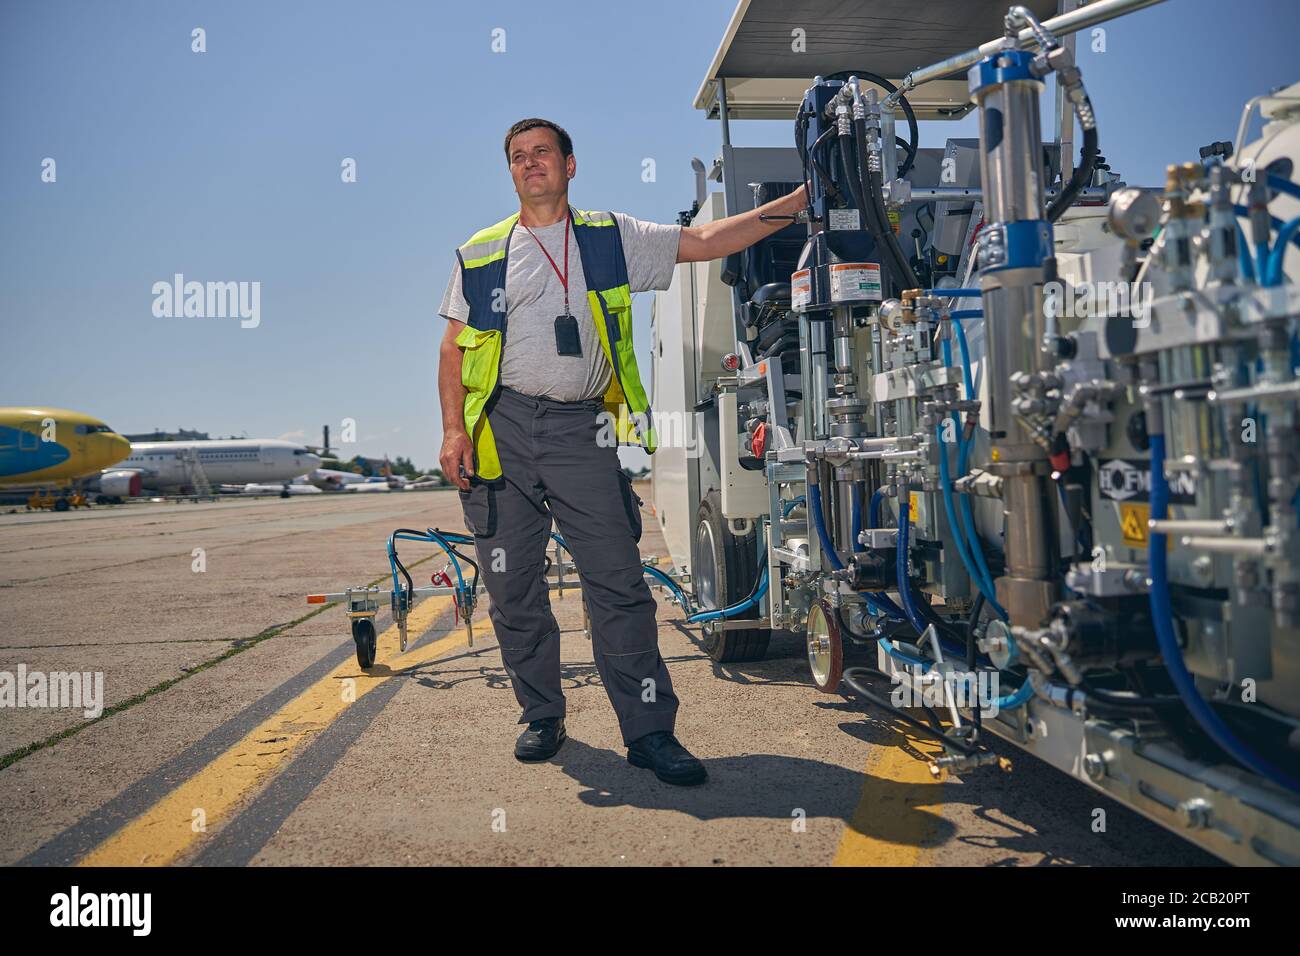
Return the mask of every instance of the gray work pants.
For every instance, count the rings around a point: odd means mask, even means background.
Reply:
[[[637,501],[613,445],[597,438],[613,429],[601,428],[602,403],[598,400],[568,403],[526,396],[502,386],[486,410],[504,475],[492,481],[474,480],[470,490],[459,492],[467,526],[475,538],[478,558],[490,599],[489,612],[516,698],[523,711],[519,723],[566,714],[561,682],[559,629],[550,607],[544,561],[553,520],[577,566],[588,608],[596,667],[615,711],[625,744],[653,731],[673,731],[678,703],[657,644],[656,605],[643,576],[638,546],[642,526]]]

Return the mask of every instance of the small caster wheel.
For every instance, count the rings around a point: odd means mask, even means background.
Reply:
[[[841,630],[836,610],[823,600],[812,604],[808,611],[806,637],[807,651],[811,674],[818,690],[827,693],[835,693],[839,688],[844,666],[844,652]]]
[[[352,634],[356,648],[358,664],[364,670],[370,669],[375,663],[377,647],[377,636],[373,621],[363,618],[352,621]]]

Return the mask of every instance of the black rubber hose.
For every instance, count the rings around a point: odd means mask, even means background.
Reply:
[[[796,147],[801,163],[801,171],[806,183],[811,179],[806,139],[809,113],[801,110],[796,120],[795,127],[795,135]],[[813,211],[811,189],[806,191],[806,205],[809,221],[813,219]]]
[[[1091,181],[1099,151],[1099,140],[1096,126],[1083,130],[1083,141],[1081,153],[1081,161],[1072,174],[1071,178],[1062,191],[1048,206],[1047,217],[1049,222],[1055,223],[1070,206],[1081,191]]]
[[[967,631],[965,643],[967,670],[975,671],[976,659],[976,646],[975,633],[985,602],[984,590],[979,590],[967,621]]]
[[[823,167],[820,161],[819,154],[829,138],[835,134],[835,128],[831,127],[822,133],[814,143],[809,153],[812,164],[823,185],[823,190],[831,200],[838,200],[840,195],[829,172]]]
[[[889,258],[902,289],[920,288],[919,282],[900,246],[891,226],[881,193],[881,186],[877,176],[868,168],[865,120],[855,120],[853,124],[855,138],[858,148],[858,171],[866,194],[865,198],[877,226],[875,237],[882,248],[882,254]]]
[[[898,178],[904,178],[911,169],[917,156],[919,144],[919,130],[915,112],[905,96],[900,96],[899,101],[907,120],[911,141],[901,143],[907,153],[907,157],[898,171]],[[881,87],[891,94],[897,93],[897,86],[887,79],[870,71],[841,71],[822,78],[826,80],[848,79],[852,75]]]
[[[865,687],[858,677],[872,672],[866,668],[854,667],[844,671],[840,679],[865,701],[886,711],[923,734],[964,755],[973,755],[977,750],[964,741],[950,737],[932,727],[903,710],[894,706]]]
[[[451,543],[436,529],[431,528],[427,530],[438,542],[444,546],[449,553],[470,564],[474,570],[474,574],[471,584],[471,593],[476,593],[478,585],[480,573],[480,569],[478,563],[461,552],[455,549]]]

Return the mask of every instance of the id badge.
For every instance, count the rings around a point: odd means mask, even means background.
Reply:
[[[555,320],[555,333],[557,354],[564,356],[581,356],[582,352],[578,324],[575,316],[568,314],[557,316]]]

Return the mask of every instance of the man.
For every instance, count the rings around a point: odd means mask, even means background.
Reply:
[[[505,152],[520,211],[476,233],[460,249],[440,311],[449,321],[440,349],[439,387],[445,433],[440,458],[442,471],[458,486],[467,527],[473,533],[501,653],[527,728],[518,738],[514,755],[523,762],[553,757],[566,738],[558,626],[550,610],[544,560],[553,519],[577,565],[589,614],[595,663],[616,714],[631,763],[674,785],[704,783],[706,770],[673,736],[678,701],[657,646],[656,606],[645,581],[637,545],[641,529],[638,501],[620,467],[615,444],[637,441],[650,453],[656,444],[652,419],[633,350],[631,294],[670,286],[675,263],[715,259],[746,248],[783,225],[761,221],[758,214],[788,216],[805,207],[804,188],[754,211],[697,227],[664,226],[613,213],[576,210],[568,203],[568,185],[577,173],[571,138],[558,124],[536,118],[516,122],[505,136]]]

